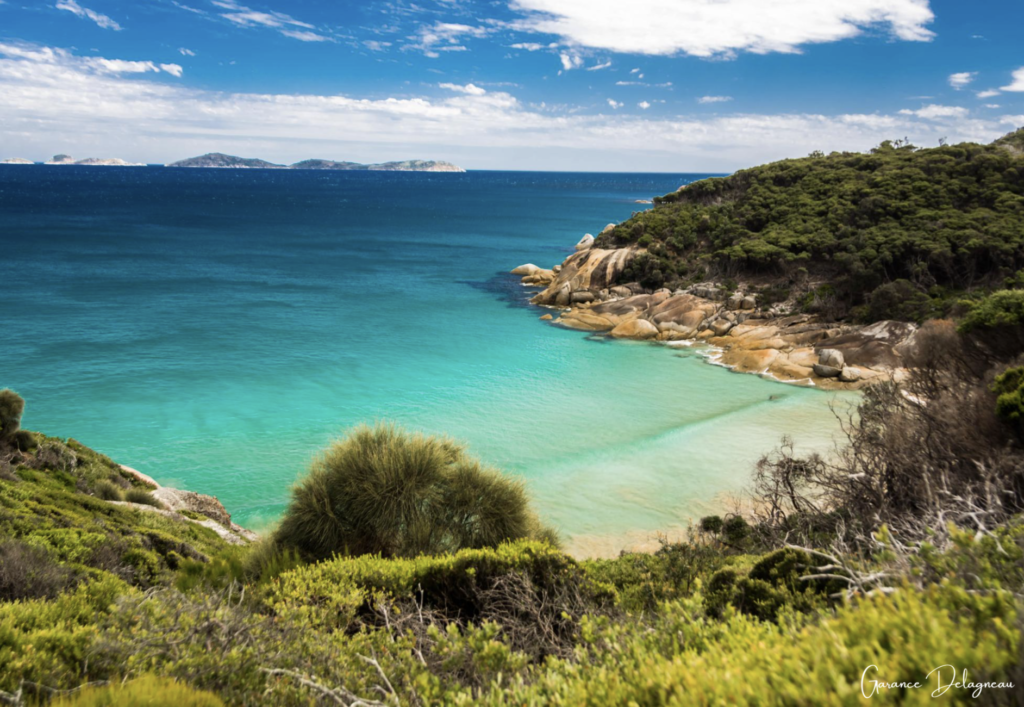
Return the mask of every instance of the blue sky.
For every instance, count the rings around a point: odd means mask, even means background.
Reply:
[[[314,157],[363,161],[416,158],[449,160],[469,168],[637,171],[725,171],[817,149],[866,150],[883,139],[908,137],[918,145],[935,145],[939,139],[987,141],[1024,124],[1024,1],[970,3],[935,0],[435,0],[367,2],[199,0],[0,0],[0,157],[44,158],[57,152],[159,163],[214,150],[287,162]]]

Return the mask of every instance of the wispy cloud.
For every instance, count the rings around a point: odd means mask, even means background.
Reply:
[[[456,92],[474,96],[480,96],[484,95],[488,92],[484,89],[471,83],[464,85],[460,85],[452,83],[440,83],[438,87]]]
[[[641,109],[646,110],[650,108],[652,104],[647,101],[642,101],[637,104]]]
[[[728,102],[734,99],[730,96],[718,96],[707,95],[697,99],[698,104],[711,104]]]
[[[602,70],[608,68],[612,65],[612,61],[608,59],[608,61],[591,66],[586,68],[587,71],[595,71]]]
[[[559,36],[566,44],[626,53],[657,55],[687,54],[702,57],[731,56],[741,51],[764,54],[773,52],[796,53],[802,45],[838,41],[857,36],[870,27],[886,26],[894,38],[906,41],[929,41],[934,35],[927,27],[934,19],[928,0],[788,0],[784,2],[768,2],[762,0],[632,0],[624,11],[621,0],[512,0],[511,7],[525,16],[513,25],[519,30]]]
[[[988,89],[976,93],[977,98],[981,99],[985,99],[993,97],[1000,95],[1000,91],[996,89]]]
[[[92,21],[102,28],[118,31],[123,29],[117,22],[108,16],[81,6],[74,0],[60,0],[55,5],[56,9],[68,11],[82,18],[88,19]]]
[[[190,49],[182,47],[178,49],[179,53],[184,56],[191,57],[195,57],[196,53]]]
[[[916,110],[904,109],[899,111],[900,115],[914,116],[928,120],[932,120],[950,118],[961,118],[966,117],[969,113],[969,109],[962,107],[932,104]]]
[[[625,105],[621,102],[615,101],[614,99],[608,98],[607,101],[608,105],[617,110]]]
[[[950,75],[948,78],[949,85],[956,90],[960,90],[973,82],[977,75],[977,72],[961,72]]]
[[[421,26],[416,34],[410,37],[411,42],[403,46],[402,50],[414,50],[421,51],[427,58],[438,58],[441,52],[459,52],[469,50],[462,42],[466,38],[480,38],[488,35],[492,31],[489,27],[473,26],[455,23],[436,22],[432,25]]]
[[[267,28],[277,30],[281,35],[305,42],[316,42],[335,41],[333,38],[313,31],[316,27],[309,23],[301,21],[287,14],[275,11],[267,12],[252,9],[233,0],[211,0],[211,4],[227,12],[220,13],[221,17],[238,26],[248,28]]]

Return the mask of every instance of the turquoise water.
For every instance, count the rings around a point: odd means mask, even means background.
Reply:
[[[619,175],[477,172],[463,174],[351,173],[0,166],[0,385],[17,389],[28,401],[24,426],[77,439],[166,483],[217,495],[238,522],[259,529],[273,522],[286,504],[289,487],[315,452],[354,423],[388,418],[413,429],[449,433],[487,461],[526,479],[542,515],[562,531],[575,551],[607,553],[684,525],[745,488],[753,462],[788,433],[804,448],[827,449],[837,426],[828,406],[833,396],[711,367],[692,351],[591,337],[537,321],[541,311],[526,305],[527,291],[506,270],[528,261],[547,267],[562,260],[579,237],[644,207],[633,202],[669,191],[701,175]]]

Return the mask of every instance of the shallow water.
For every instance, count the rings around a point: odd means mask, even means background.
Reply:
[[[507,270],[526,261],[549,267],[563,259],[580,236],[646,207],[635,203],[703,176],[472,172],[467,174],[307,172],[0,166],[0,387],[14,387],[28,400],[24,426],[75,438],[166,483],[217,495],[242,525],[263,528],[282,512],[290,485],[316,451],[352,424],[386,417],[418,430],[445,432],[468,443],[476,455],[527,480],[542,515],[561,530],[578,553],[608,554],[679,528],[745,487],[753,462],[788,433],[804,448],[827,449],[837,424],[828,406],[835,396],[737,374],[706,364],[695,351],[629,342],[611,342],[537,321],[542,312],[525,304],[527,292]]]

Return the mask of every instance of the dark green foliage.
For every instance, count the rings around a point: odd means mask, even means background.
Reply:
[[[907,280],[902,279],[879,286],[868,296],[867,315],[867,321],[896,320],[920,322],[927,318],[931,312],[932,306],[931,300],[927,294]]]
[[[99,480],[94,487],[94,492],[97,497],[103,500],[110,501],[125,501],[124,491],[117,485],[111,481],[107,480]]]
[[[24,400],[12,390],[3,388],[0,392],[0,440],[11,440],[20,427],[20,422],[24,409]]]
[[[0,601],[8,601],[43,598],[51,598],[75,584],[77,577],[71,569],[56,562],[47,551],[18,540],[1,540],[0,545]]]
[[[1024,321],[1024,290],[1001,290],[992,293],[983,299],[973,304],[960,323],[959,330],[963,333],[969,333],[989,329],[1003,329],[1019,327]]]
[[[1024,266],[1024,152],[1006,147],[1020,142],[1020,133],[989,146],[968,143],[920,150],[905,144],[882,145],[871,154],[843,153],[786,160],[738,172],[728,177],[703,180],[655,200],[655,208],[640,213],[597,239],[597,248],[636,244],[643,238],[650,255],[623,275],[622,281],[656,282],[655,270],[670,288],[694,276],[736,277],[792,275],[804,269],[812,279],[831,283],[843,317],[851,308],[871,304],[865,316],[892,316],[917,320],[950,303],[931,294],[936,285],[952,290],[994,287]],[[909,284],[883,290],[877,289],[900,280]]]
[[[737,515],[733,515],[726,520],[722,528],[722,536],[725,541],[731,545],[736,546],[742,545],[750,536],[750,528],[746,520],[741,516]]]
[[[469,457],[463,447],[448,439],[408,434],[393,425],[381,424],[374,427],[358,427],[315,460],[308,475],[293,489],[292,499],[275,537],[283,547],[297,548],[312,558],[321,559],[337,554],[380,553],[388,557],[409,557],[425,553],[453,552],[463,548],[495,546],[506,540],[546,536],[532,511],[523,485]]]
[[[157,507],[162,507],[162,504],[146,489],[136,487],[126,491],[123,498],[128,502],[147,505]]]
[[[700,522],[700,528],[702,532],[714,534],[720,533],[723,527],[724,523],[719,515],[703,517]]]
[[[1011,424],[1019,433],[1024,431],[1024,367],[1016,367],[1007,370],[996,378],[991,390],[998,395],[996,402],[996,413],[999,418]]]

